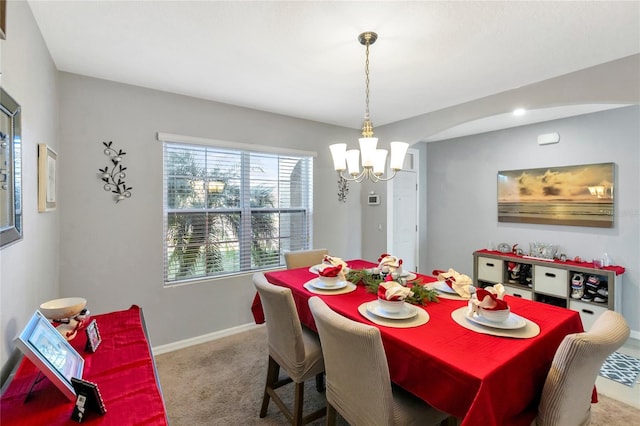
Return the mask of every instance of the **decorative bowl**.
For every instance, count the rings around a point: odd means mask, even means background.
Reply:
[[[391,301],[384,299],[378,298],[378,302],[381,309],[389,313],[398,313],[402,311],[405,302],[402,300],[395,301]]]
[[[87,302],[86,299],[78,297],[72,297],[68,298],[63,298],[52,300],[45,302],[40,305],[40,311],[46,318],[54,320],[55,319],[64,319],[73,317],[80,313],[85,307]]]
[[[327,277],[320,275],[318,277],[322,283],[326,286],[335,286],[338,284],[339,278],[340,277]]]
[[[510,312],[510,308],[499,310],[490,310],[479,307],[478,310],[478,314],[487,320],[493,322],[497,323],[501,323],[507,320],[509,316]]]

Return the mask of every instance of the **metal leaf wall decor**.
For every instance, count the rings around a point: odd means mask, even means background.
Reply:
[[[349,191],[348,185],[348,181],[341,176],[339,176],[338,181],[338,200],[341,202],[346,202],[348,193]]]
[[[127,154],[123,151],[112,148],[112,141],[107,142],[103,142],[104,148],[103,153],[108,156],[111,162],[111,166],[107,165],[104,169],[99,169],[99,177],[105,183],[103,187],[104,191],[109,191],[115,195],[113,197],[116,203],[118,203],[126,198],[130,198],[132,194],[130,192],[132,188],[127,186],[124,180],[126,176],[125,170],[128,169],[122,165],[123,156]]]

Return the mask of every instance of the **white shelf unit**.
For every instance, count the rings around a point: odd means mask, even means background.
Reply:
[[[597,317],[606,310],[619,310],[621,303],[621,294],[622,274],[618,275],[613,270],[593,268],[588,263],[583,266],[566,262],[540,260],[486,251],[477,251],[473,253],[474,265],[474,285],[483,287],[499,283],[503,283],[507,294],[571,309],[579,312],[585,330],[589,330]],[[575,273],[582,273],[586,282],[589,276],[593,275],[598,277],[601,283],[607,283],[608,289],[608,303],[588,302],[571,298],[571,279]],[[523,265],[529,265],[531,272],[531,279],[528,285],[517,283],[509,282],[508,262],[514,262]]]

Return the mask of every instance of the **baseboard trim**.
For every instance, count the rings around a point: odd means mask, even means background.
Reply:
[[[260,327],[261,326],[254,323],[249,323],[242,325],[195,337],[163,345],[152,347],[152,352],[154,356],[175,351],[199,344],[208,342]]]

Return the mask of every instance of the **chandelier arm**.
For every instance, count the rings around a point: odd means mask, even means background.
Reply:
[[[341,177],[347,181],[352,182],[361,183],[367,178],[375,183],[381,181],[385,182],[390,180],[394,178],[399,170],[393,170],[393,174],[386,178],[380,177],[383,175],[375,175],[372,168],[364,168],[359,174],[355,175],[351,175],[345,176],[342,171],[337,171],[338,176]]]
[[[343,171],[337,171],[338,175],[347,181],[352,182],[361,183],[364,179],[366,176],[366,171],[369,169],[364,169],[357,175],[349,175],[351,176],[350,178],[348,174],[346,177],[343,173]]]
[[[383,178],[379,176],[375,176],[375,179],[370,179],[374,182],[378,182],[380,181],[385,182],[390,180],[394,178],[396,175],[398,171],[394,169],[392,175],[386,178]]]

